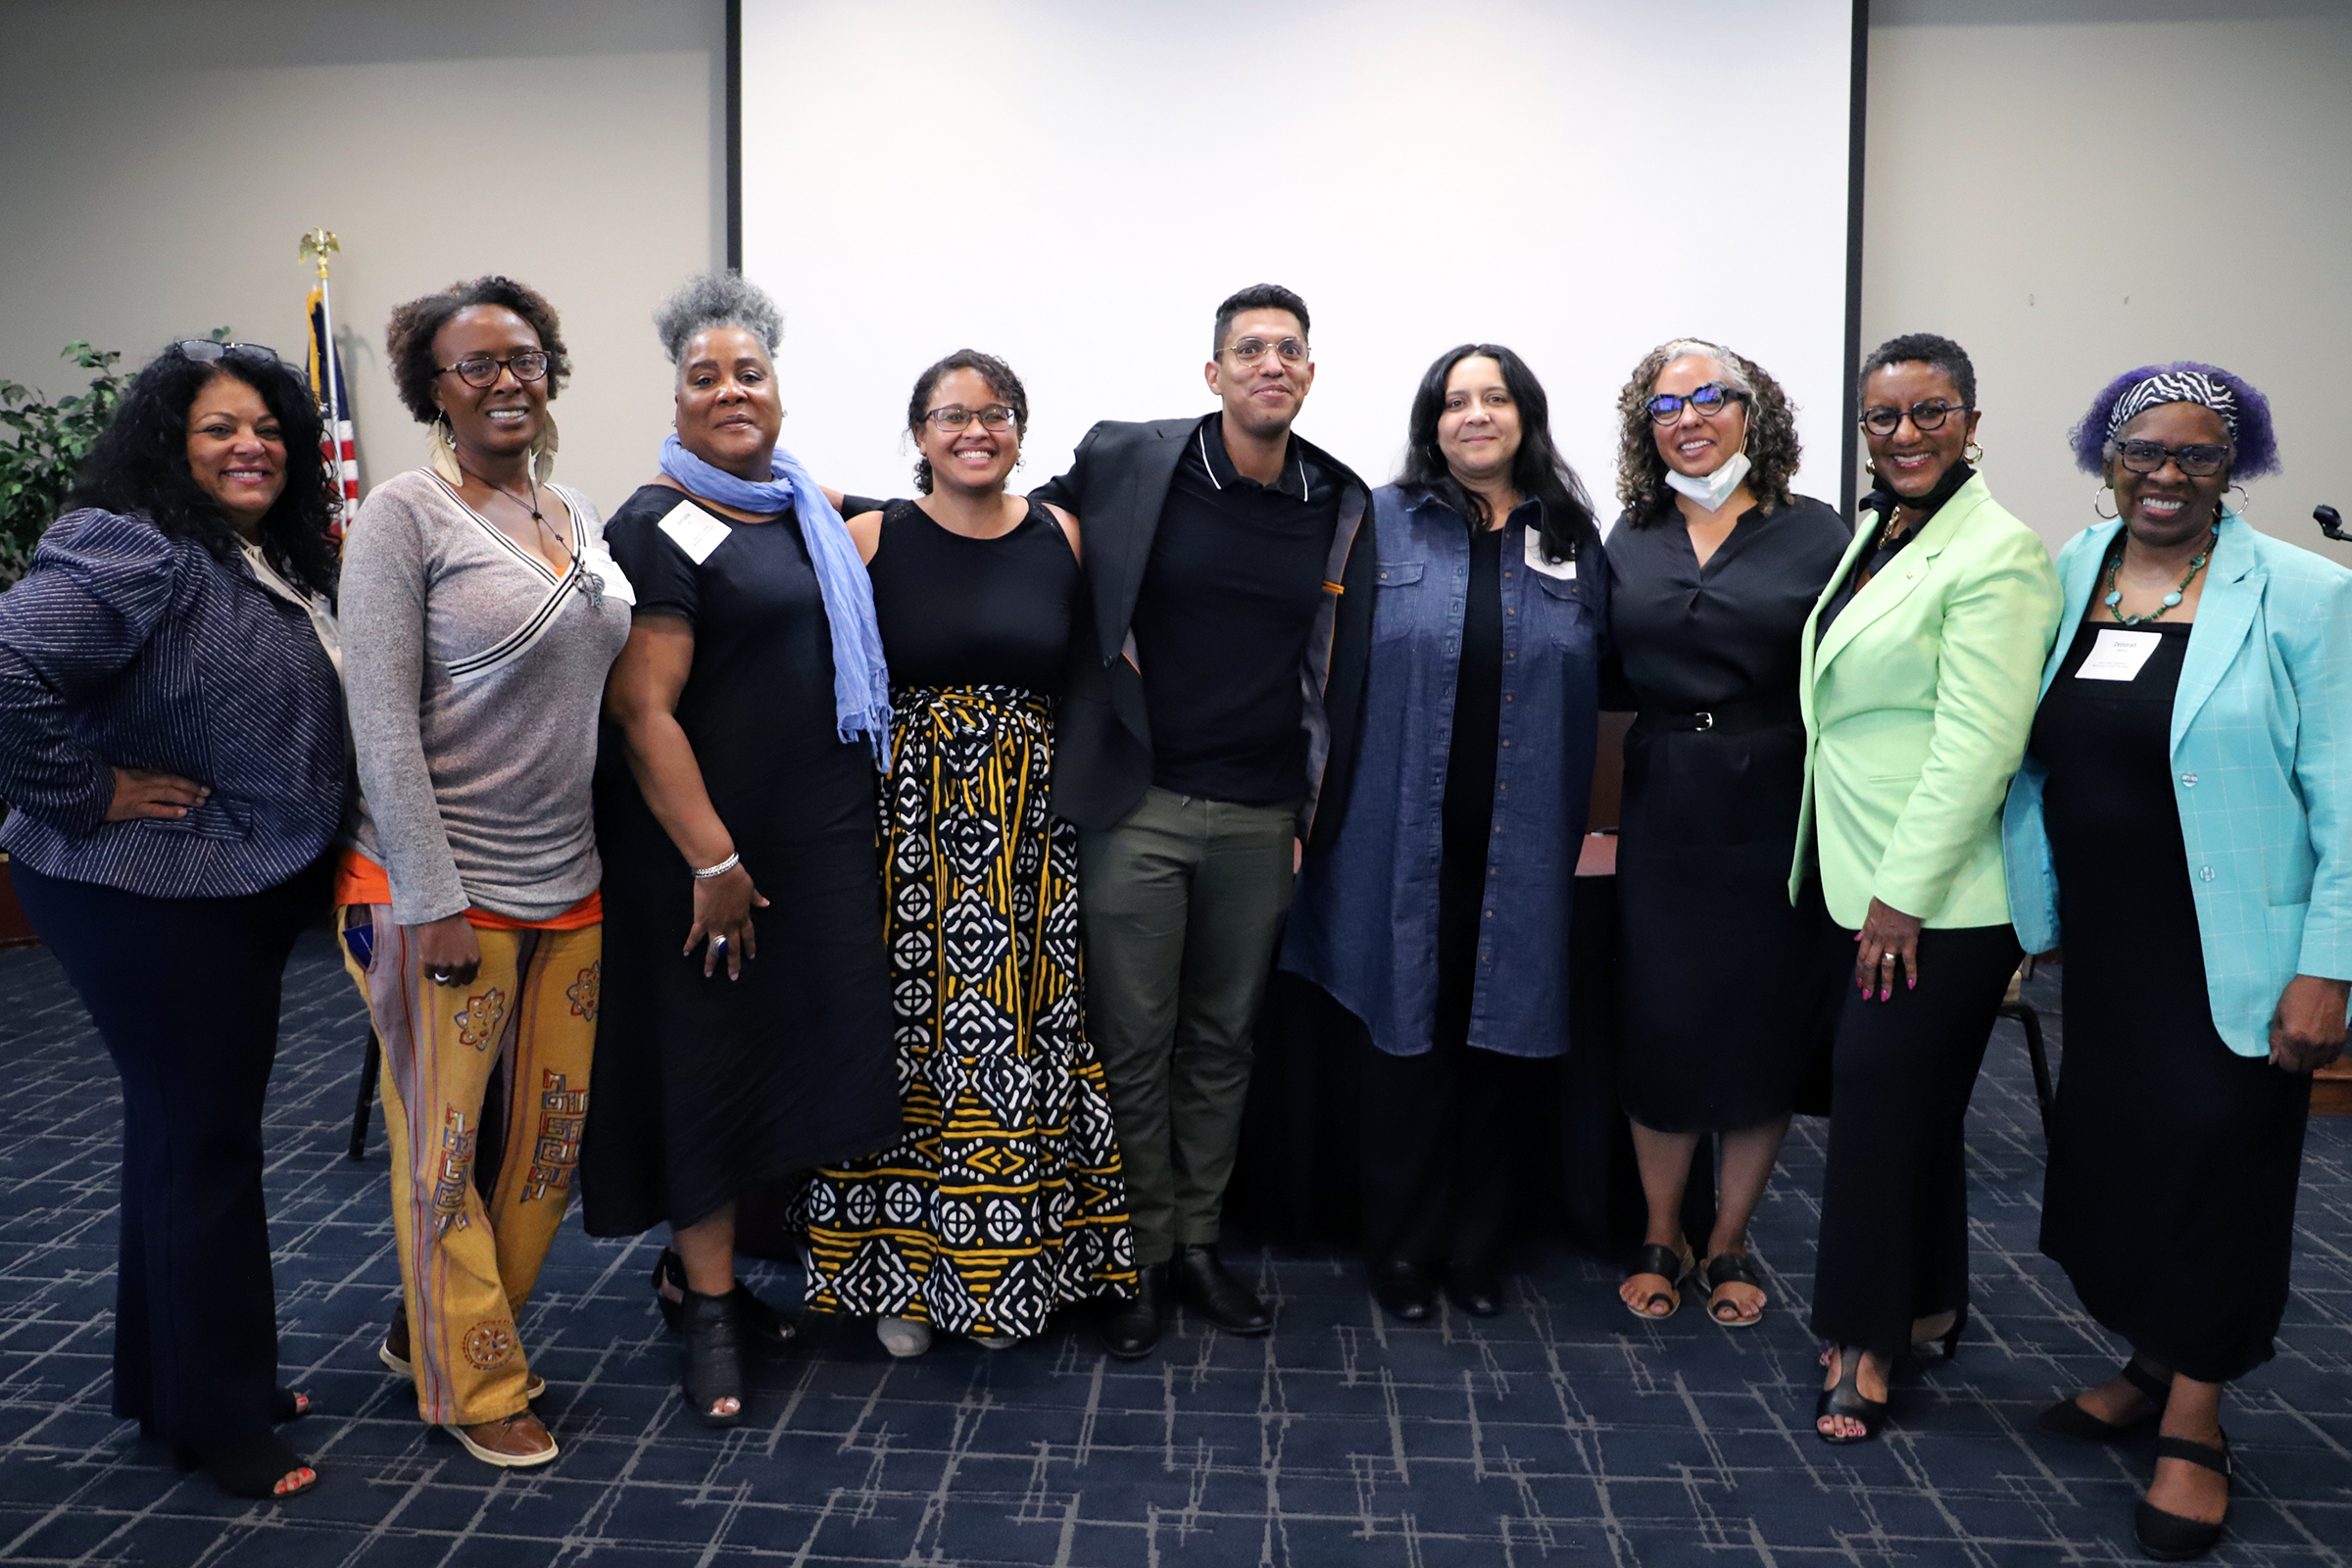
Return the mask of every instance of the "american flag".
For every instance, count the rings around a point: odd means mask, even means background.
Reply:
[[[331,483],[337,486],[341,504],[333,532],[339,539],[358,512],[360,493],[355,432],[344,375],[332,336],[331,314],[323,278],[311,291],[308,302],[310,325],[309,378],[318,399],[325,431],[321,446]]]

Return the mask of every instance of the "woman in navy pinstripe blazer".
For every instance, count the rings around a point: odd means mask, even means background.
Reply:
[[[276,1387],[274,1305],[263,1190],[262,1112],[276,1041],[280,976],[299,929],[324,910],[323,861],[344,813],[348,768],[329,594],[336,578],[318,415],[307,386],[267,348],[192,341],[170,346],[138,375],[20,583],[0,599],[0,794],[13,808],[0,833],[20,899],[87,1006],[122,1079],[125,1118],[113,1406],[235,1494],[269,1499],[307,1490],[317,1478],[271,1427],[306,1410],[307,1399]]]

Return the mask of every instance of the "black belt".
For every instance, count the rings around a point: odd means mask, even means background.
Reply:
[[[1701,732],[1740,734],[1801,722],[1801,706],[1796,692],[1767,694],[1724,703],[1707,710],[1685,713],[1643,707],[1638,713],[1633,728],[1645,732]]]

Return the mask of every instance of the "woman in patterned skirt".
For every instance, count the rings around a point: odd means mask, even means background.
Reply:
[[[876,1316],[880,1341],[894,1356],[921,1354],[937,1327],[999,1348],[1039,1333],[1056,1306],[1134,1287],[1133,1244],[1102,1071],[1081,1022],[1075,827],[1050,815],[1053,717],[1080,589],[1078,522],[1064,512],[1004,493],[1029,414],[1022,384],[1004,362],[966,349],[940,361],[918,378],[908,409],[920,497],[850,518],[849,527],[868,564],[892,685],[892,759],[884,799],[885,886],[905,1134],[884,1155],[817,1171],[804,1194],[810,1309]]]

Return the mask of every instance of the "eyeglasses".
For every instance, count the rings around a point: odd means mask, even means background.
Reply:
[[[2135,439],[2110,443],[2110,449],[2130,471],[2151,475],[2164,467],[2168,460],[2177,465],[2182,474],[2191,477],[2209,477],[2221,471],[2230,459],[2230,449],[2226,445],[2192,444],[2172,449],[2152,440]]]
[[[1274,342],[1250,335],[1234,341],[1227,350],[1239,364],[1248,365],[1260,361],[1271,350],[1287,365],[1297,366],[1306,362],[1309,350],[1304,340],[1295,337],[1286,337]]]
[[[1748,394],[1729,387],[1719,382],[1707,382],[1683,395],[1658,394],[1647,400],[1645,407],[1651,419],[1658,424],[1669,424],[1678,419],[1685,406],[1694,409],[1703,416],[1713,416],[1732,404],[1748,401]]]
[[[468,385],[478,388],[486,388],[496,384],[502,368],[512,371],[518,383],[540,380],[549,372],[552,357],[544,350],[528,350],[515,353],[503,360],[484,355],[469,356],[453,365],[435,368],[439,373],[456,373]]]
[[[958,405],[953,405],[925,412],[923,418],[937,428],[947,432],[961,432],[976,418],[984,430],[1001,433],[1016,424],[1018,418],[1015,409],[997,403],[976,411]]]
[[[1907,415],[1917,431],[1926,432],[1937,429],[1952,413],[1966,412],[1966,406],[1931,399],[1914,404],[1907,410],[1889,406],[1880,406],[1864,410],[1860,417],[1861,426],[1872,433],[1883,437],[1893,435]]]
[[[225,342],[208,339],[178,340],[175,345],[187,359],[201,363],[209,363],[231,357],[272,364],[281,363],[275,350],[263,345],[239,342]]]

